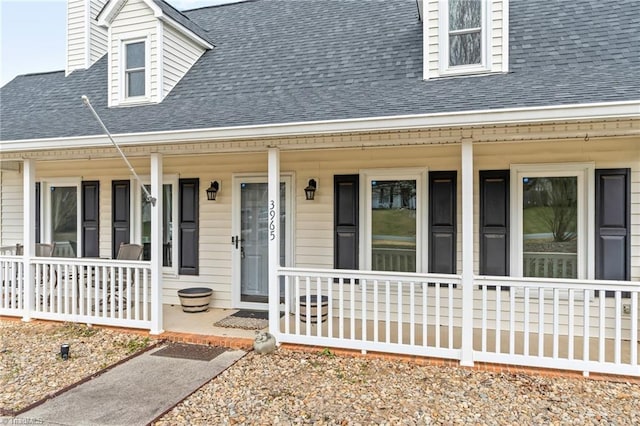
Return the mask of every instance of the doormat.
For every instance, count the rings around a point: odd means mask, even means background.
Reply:
[[[241,310],[214,323],[214,327],[235,328],[251,330],[260,330],[268,327],[268,311]]]
[[[152,356],[158,356],[193,360],[210,361],[226,351],[228,349],[224,347],[177,343],[172,343],[163,348],[150,354]]]
[[[268,320],[269,315],[268,311],[245,310],[239,310],[239,311],[231,315],[232,316],[242,318],[252,318]]]

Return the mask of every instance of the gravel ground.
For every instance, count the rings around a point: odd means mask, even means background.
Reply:
[[[0,320],[0,414],[19,410],[46,397],[107,367],[154,343],[155,340],[134,334],[119,332],[110,329],[90,328],[85,325],[35,322],[25,323],[20,321]],[[70,358],[64,362],[59,355],[61,343],[70,343]]]
[[[326,350],[318,353],[307,353],[280,349],[272,355],[259,355],[252,352],[189,397],[160,419],[155,425],[259,425],[320,424],[343,425],[459,424],[498,425],[596,424],[623,425],[640,424],[640,385],[581,379],[498,373],[448,367],[415,365],[410,363],[369,358],[337,356]],[[0,320],[0,409],[17,410],[90,375],[155,342],[142,336],[70,324],[30,323]],[[58,354],[61,342],[71,343],[71,359],[61,361]]]
[[[335,356],[326,351],[314,354],[281,350],[272,355],[249,354],[180,404],[158,421],[156,425],[226,425],[243,424],[278,425],[301,424],[358,425],[382,424],[389,425],[427,425],[431,424],[496,425],[598,424],[621,425],[640,424],[640,386],[635,384],[606,382],[593,380],[497,373],[439,366],[420,366],[408,363],[376,359]]]

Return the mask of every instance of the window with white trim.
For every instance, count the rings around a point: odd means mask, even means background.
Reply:
[[[482,45],[482,4],[481,0],[450,0],[448,14],[449,18],[448,39],[449,47],[448,51],[449,59],[449,66],[470,65],[481,64],[483,46]]]
[[[487,36],[490,25],[488,18],[488,0],[441,0],[440,7],[441,12],[440,35],[440,47],[441,51],[440,68],[442,73],[452,73],[452,74],[482,71],[486,70],[487,42]]]
[[[425,221],[426,213],[425,197],[426,187],[426,171],[422,170],[372,170],[365,173],[364,186],[365,206],[364,210],[365,230],[363,237],[365,242],[365,250],[364,257],[366,268],[371,270],[405,272],[421,272],[426,270],[426,262],[423,258],[426,253],[424,245],[426,240],[423,236],[426,225]]]
[[[593,202],[593,166],[589,164],[554,164],[552,165],[523,165],[512,168],[515,196],[511,202],[512,219],[515,226],[512,238],[516,252],[512,259],[513,270],[517,271],[517,276],[547,278],[586,279],[593,276],[593,268],[587,265],[593,264],[593,229],[589,228],[593,220]]]
[[[177,178],[173,176],[164,177],[161,212],[162,226],[162,249],[163,257],[162,264],[166,272],[173,273],[177,273],[177,240],[175,231],[177,228],[177,218],[176,216],[178,199],[177,198]],[[151,203],[146,199],[146,195],[140,187],[136,187],[136,194],[134,203],[135,219],[132,240],[143,245],[143,256],[142,260],[151,260]],[[151,191],[151,186],[146,184],[147,191]]]
[[[124,88],[125,98],[146,97],[147,78],[146,55],[146,40],[136,40],[123,43],[124,57]]]

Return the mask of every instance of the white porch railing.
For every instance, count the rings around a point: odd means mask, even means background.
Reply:
[[[79,322],[137,328],[151,328],[151,270],[149,262],[94,259],[81,259],[42,257],[32,258],[29,263],[33,273],[32,285],[26,285],[23,278],[23,258],[19,256],[2,256],[0,260],[0,274],[1,284],[0,315],[18,315],[50,320]],[[32,306],[25,306],[26,292],[30,290]]]
[[[640,368],[638,364],[638,295],[640,288],[638,283],[614,281],[597,281],[557,279],[489,277],[476,277],[475,282],[482,289],[474,291],[474,313],[475,325],[480,327],[480,334],[473,337],[480,345],[474,344],[474,360],[487,362],[602,373],[640,376]]]
[[[279,341],[293,343],[418,355],[434,357],[460,359],[460,337],[454,334],[454,324],[461,319],[461,301],[460,278],[454,275],[418,274],[336,270],[318,270],[291,268],[280,268],[278,273],[283,282],[284,314],[277,332]],[[322,322],[323,298],[326,302],[327,318]],[[315,300],[316,306],[311,308]]]
[[[279,342],[407,354],[460,360],[464,327],[472,327],[473,361],[612,374],[640,376],[638,361],[638,296],[640,284],[628,282],[533,278],[475,277],[473,293],[473,321],[468,325],[462,322],[463,293],[460,275],[447,275],[288,268],[279,268],[278,274],[281,284],[281,309],[284,313],[275,332]],[[327,315],[323,321],[323,308]]]

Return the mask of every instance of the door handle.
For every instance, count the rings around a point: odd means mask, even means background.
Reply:
[[[239,236],[232,236],[231,241],[232,245],[235,245],[235,248],[238,249],[239,247],[240,242],[242,242],[246,240],[244,239],[239,238]]]

